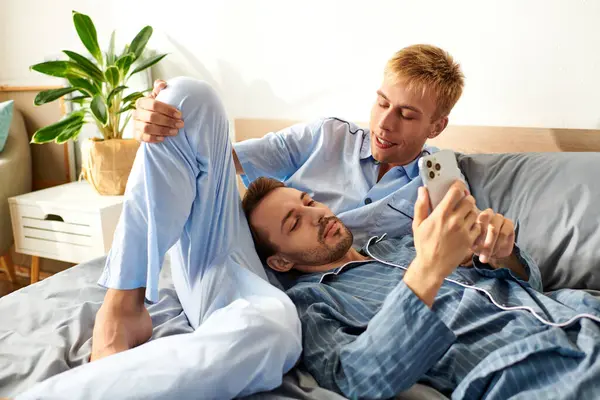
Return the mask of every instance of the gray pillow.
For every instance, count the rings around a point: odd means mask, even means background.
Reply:
[[[600,153],[527,153],[456,155],[459,163],[480,209],[490,208],[512,219],[517,225],[517,244],[531,254],[540,267],[545,291],[563,288],[576,288],[600,290],[600,160]]]

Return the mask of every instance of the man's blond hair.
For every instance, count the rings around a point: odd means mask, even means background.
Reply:
[[[406,85],[408,90],[420,91],[422,93],[431,89],[436,97],[437,108],[433,120],[448,115],[462,94],[464,83],[464,76],[459,65],[448,52],[435,46],[423,44],[418,44],[401,49],[387,62],[384,73],[385,77],[395,83],[401,82]]]

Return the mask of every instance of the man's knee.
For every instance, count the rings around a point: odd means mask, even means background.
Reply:
[[[266,343],[284,349],[293,358],[297,358],[301,351],[302,338],[301,325],[295,306],[288,297],[278,298],[269,296],[253,298],[252,302],[245,299],[237,299],[227,306],[212,313],[205,322],[211,319],[213,323],[220,320],[230,321],[228,327],[234,331],[243,332],[247,335],[262,338]]]
[[[225,115],[222,103],[216,91],[207,82],[184,76],[171,79],[167,81],[167,87],[161,91],[157,97],[157,100],[173,106],[177,108],[182,112],[184,121],[186,116],[200,109],[204,109],[213,112]]]
[[[196,152],[200,154],[200,158],[208,161],[216,157],[222,157],[225,153],[223,149],[229,139],[228,132],[228,120],[222,103],[217,93],[207,82],[187,77],[178,77],[167,81],[167,87],[158,94],[157,100],[173,106],[181,111],[184,124],[183,132],[188,139],[182,143],[188,142]],[[183,136],[180,131],[178,137]]]
[[[280,299],[270,298],[266,304],[257,304],[253,312],[246,313],[242,317],[247,325],[247,330],[255,329],[267,342],[286,350],[288,359],[287,363],[295,363],[301,352],[302,348],[302,339],[301,324],[295,307],[289,299]]]

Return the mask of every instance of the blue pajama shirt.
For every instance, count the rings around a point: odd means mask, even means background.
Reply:
[[[411,291],[401,278],[415,255],[412,237],[408,235],[398,239],[372,238],[363,252],[374,261],[349,263],[330,272],[301,275],[287,292],[298,308],[303,327],[303,362],[320,385],[351,398],[391,398],[418,382],[426,384],[454,399],[600,399],[600,300],[583,291],[565,289],[545,295],[541,292],[541,278],[537,266],[526,253],[516,248],[517,255],[526,268],[529,280],[522,280],[507,269],[494,269],[474,258],[474,268],[459,267],[442,285],[431,310]]]

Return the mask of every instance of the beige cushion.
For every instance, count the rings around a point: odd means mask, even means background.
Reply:
[[[16,108],[13,113],[13,117],[4,150],[0,154],[0,255],[4,254],[13,242],[12,226],[11,225],[9,207],[7,198],[29,192],[30,192],[32,187],[32,175],[30,145],[28,136],[22,114]]]

